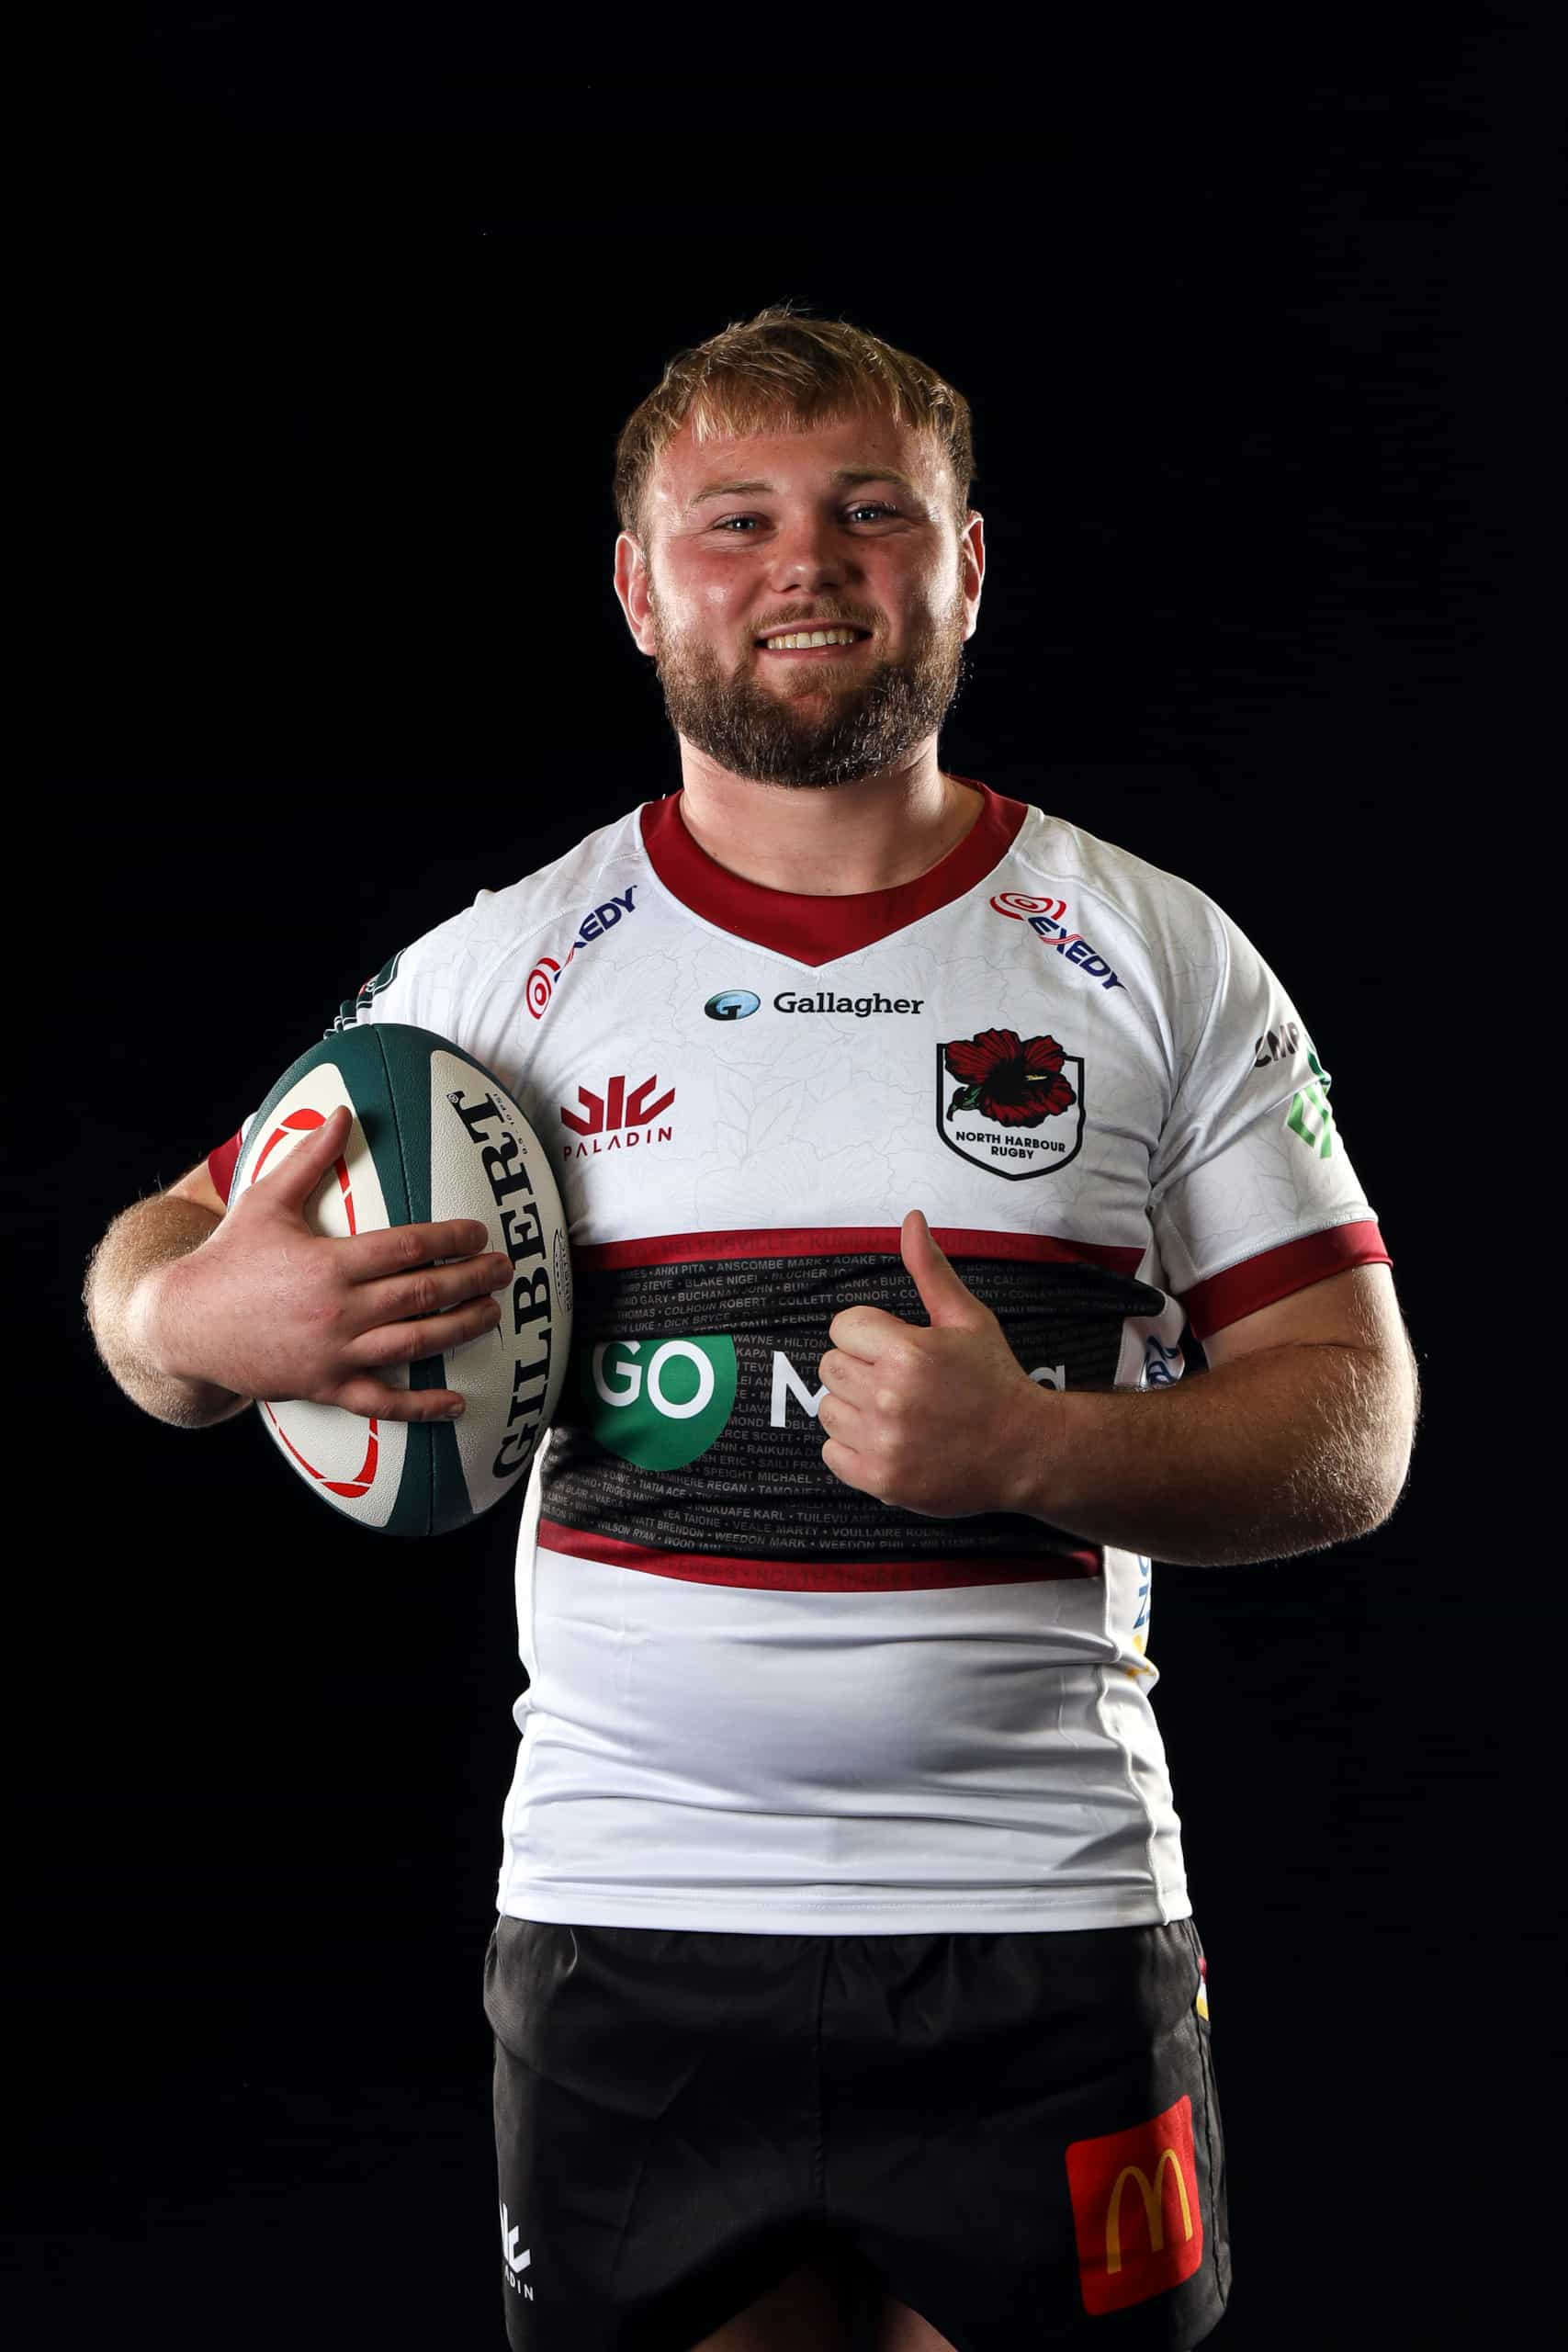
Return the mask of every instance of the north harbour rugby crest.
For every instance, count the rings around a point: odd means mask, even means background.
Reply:
[[[991,1172],[1013,1180],[1046,1175],[1067,1164],[1081,1148],[1084,1119],[1083,1057],[1066,1055],[1051,1035],[1022,1039],[1011,1029],[992,1028],[967,1038],[937,1045],[937,1124],[943,1141],[961,1157]]]

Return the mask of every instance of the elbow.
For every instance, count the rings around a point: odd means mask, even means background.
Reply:
[[[1368,1498],[1363,1518],[1356,1532],[1358,1537],[1371,1534],[1386,1525],[1393,1517],[1403,1496],[1406,1481],[1402,1479],[1397,1485],[1386,1485]]]
[[[1403,1363],[1393,1358],[1385,1360],[1384,1378],[1366,1419],[1367,1431],[1374,1440],[1371,1474],[1366,1480],[1367,1521],[1361,1532],[1369,1534],[1390,1521],[1408,1487],[1416,1438],[1421,1417],[1421,1390],[1417,1363],[1406,1336]]]
[[[1378,1464],[1376,1475],[1368,1481],[1366,1499],[1367,1518],[1361,1533],[1371,1533],[1389,1522],[1408,1488],[1414,1447],[1415,1419],[1414,1411],[1398,1442],[1386,1449]]]

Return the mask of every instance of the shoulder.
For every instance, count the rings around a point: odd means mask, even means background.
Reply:
[[[1131,931],[1152,954],[1217,933],[1230,921],[1216,902],[1195,883],[1070,821],[1032,807],[1010,853],[1010,861],[1044,884],[1055,882],[1080,905]]]
[[[500,888],[480,888],[472,900],[400,947],[338,1012],[333,1029],[368,1019],[410,1020],[454,1036],[464,1035],[476,1001],[494,977],[510,981],[517,959],[538,960],[544,991],[583,938],[621,920],[637,903],[637,881],[648,871],[636,809],[589,834],[564,854]]]
[[[476,940],[489,939],[499,953],[530,936],[535,931],[570,917],[592,915],[596,902],[633,890],[649,870],[638,807],[587,835],[561,855],[498,889],[481,889],[466,913]]]

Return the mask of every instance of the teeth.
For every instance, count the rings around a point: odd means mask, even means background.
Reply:
[[[763,644],[773,649],[795,649],[840,643],[851,643],[856,641],[856,632],[849,628],[807,633],[797,633],[765,639]]]

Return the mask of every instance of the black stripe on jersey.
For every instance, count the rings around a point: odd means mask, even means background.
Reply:
[[[1008,1559],[1085,1549],[1079,1539],[1020,1513],[991,1513],[942,1521],[882,1503],[838,1481],[821,1462],[818,1371],[834,1316],[852,1305],[871,1305],[923,1328],[930,1323],[903,1261],[882,1252],[792,1254],[696,1262],[596,1266],[589,1250],[575,1257],[572,1357],[541,1475],[543,1516],[582,1535],[683,1553],[784,1560]],[[1112,1387],[1127,1317],[1158,1316],[1165,1295],[1136,1279],[1090,1264],[953,1258],[964,1282],[995,1314],[1022,1369],[1063,1388]],[[725,1362],[733,1344],[733,1404],[718,1427],[722,1397],[682,1442],[700,1446],[693,1459],[660,1466],[683,1440],[678,1421],[661,1429],[649,1403],[653,1362],[665,1343],[705,1341]],[[636,1420],[643,1434],[642,1458],[628,1458],[625,1440]]]

